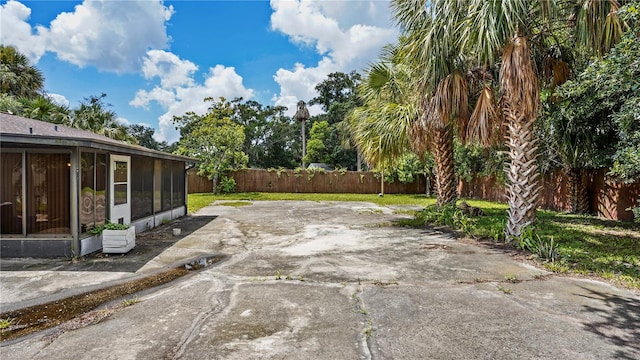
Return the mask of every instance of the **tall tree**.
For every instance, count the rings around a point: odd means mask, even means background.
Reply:
[[[138,145],[154,150],[165,151],[169,150],[169,145],[165,141],[159,142],[155,140],[154,135],[155,131],[153,128],[149,127],[139,124],[133,124],[127,127],[127,131],[131,137],[135,139]]]
[[[109,137],[113,139],[134,143],[138,142],[127,132],[127,127],[120,123],[117,119],[116,113],[109,109],[111,105],[104,102],[106,95],[104,93],[99,96],[91,96],[83,100],[77,108],[73,110],[73,116],[71,126],[77,128],[91,131],[95,133]]]
[[[398,161],[404,154],[412,149],[411,144],[410,132],[411,124],[418,118],[417,93],[411,80],[415,75],[413,67],[399,61],[398,50],[400,44],[391,44],[383,48],[379,62],[370,66],[358,91],[358,95],[363,105],[352,110],[347,118],[350,131],[354,134],[355,142],[369,165],[380,170],[390,167]]]
[[[318,121],[313,124],[309,133],[310,137],[307,143],[307,147],[306,154],[303,159],[304,163],[308,164],[316,162],[317,163],[329,163],[331,160],[330,154],[325,145],[325,143],[330,135],[330,127],[327,121]]]
[[[558,88],[553,101],[541,119],[541,134],[551,150],[551,157],[557,157],[570,175],[570,189],[572,210],[582,212],[588,209],[588,198],[585,187],[580,185],[579,174],[581,169],[607,167],[612,168],[612,174],[627,182],[633,181],[640,177],[640,104],[640,40],[640,10],[640,2],[636,1],[634,5],[628,5],[620,10],[620,17],[626,21],[628,29],[614,48],[601,59],[593,59],[588,67],[574,78]]]
[[[233,120],[244,127],[245,135],[243,150],[249,157],[248,166],[261,168],[280,167],[292,168],[296,166],[296,147],[299,141],[297,129],[297,124],[284,114],[287,108],[280,106],[264,106],[254,100],[243,102],[242,98],[237,98],[230,102],[234,112]]]
[[[457,196],[457,183],[454,164],[454,134],[457,129],[461,134],[466,130],[469,119],[469,83],[467,77],[468,63],[461,53],[458,38],[453,35],[458,24],[466,15],[466,8],[463,2],[452,1],[413,1],[397,0],[392,2],[394,17],[405,32],[406,41],[403,47],[405,62],[415,67],[416,76],[413,80],[420,94],[418,101],[420,109],[420,116],[413,126],[414,147],[429,147],[429,141],[434,153],[436,168],[437,202],[439,207],[455,203]],[[477,114],[487,114],[486,110]]]
[[[59,105],[53,102],[51,98],[39,95],[33,98],[28,98],[24,97],[20,99],[22,106],[20,113],[20,115],[29,118],[69,126],[71,123],[71,111],[68,107]]]
[[[315,86],[315,88],[319,95],[309,101],[309,105],[320,104],[327,115],[325,119],[330,125],[343,121],[348,111],[358,105],[358,100],[356,94],[357,88],[361,81],[361,76],[357,72],[353,71],[348,74],[340,72],[330,73],[327,78]]]
[[[197,167],[199,175],[207,176],[213,183],[213,191],[217,193],[218,178],[226,170],[244,167],[248,161],[248,157],[242,150],[245,136],[243,126],[233,122],[234,110],[229,102],[223,98],[216,100],[208,97],[204,100],[212,103],[206,115],[198,115],[192,112],[179,117],[174,117],[174,121],[180,129],[181,138],[178,144],[177,153],[199,159]]]
[[[312,117],[311,122],[322,121],[326,121],[330,126],[330,133],[325,141],[325,147],[330,152],[331,164],[349,168],[356,170],[359,166],[358,150],[353,148],[354,143],[350,132],[348,132],[348,125],[343,122],[350,110],[362,104],[357,96],[357,89],[361,81],[361,76],[357,72],[353,71],[348,74],[340,72],[335,72],[328,75],[327,78],[315,86],[318,96],[310,100],[309,105],[319,104],[326,113]]]
[[[9,94],[18,98],[22,97],[33,98],[42,93],[43,89],[44,79],[40,70],[31,64],[27,57],[11,46],[0,45],[0,90],[4,93]]]

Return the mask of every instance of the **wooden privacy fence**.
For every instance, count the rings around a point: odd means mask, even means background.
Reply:
[[[626,210],[639,205],[637,200],[640,195],[640,183],[627,184],[619,183],[606,175],[607,169],[598,169],[584,175],[582,182],[586,185],[590,203],[590,213],[610,219],[626,221],[633,221],[633,212]],[[570,198],[568,177],[560,170],[542,177],[542,189],[540,193],[540,208],[558,211],[570,211]],[[474,176],[471,181],[460,181],[458,187],[458,193],[461,197],[506,202],[506,191],[504,185],[491,176]]]
[[[362,194],[371,193],[381,193],[381,181],[371,172],[340,172],[336,171],[326,172],[282,170],[244,169],[230,174],[236,182],[236,192],[276,192],[299,193],[358,193]],[[419,176],[413,183],[405,184],[398,182],[384,184],[384,192],[390,194],[417,194],[426,192],[426,181],[424,176]],[[212,182],[204,177],[199,176],[193,171],[188,171],[188,189],[190,193],[212,192]]]
[[[244,169],[230,174],[236,180],[236,192],[279,192],[302,193],[368,193],[376,194],[380,192],[380,179],[370,172],[295,172],[291,170]],[[583,180],[586,185],[590,200],[591,213],[610,219],[628,221],[633,220],[633,214],[625,209],[638,205],[637,200],[640,195],[640,183],[628,184],[617,183],[606,175],[606,170],[600,169],[587,174]],[[559,171],[542,177],[542,187],[540,203],[541,208],[558,211],[566,211],[570,209],[567,178],[563,172]],[[461,197],[505,202],[505,186],[494,177],[474,176],[471,181],[460,180],[457,192]],[[426,178],[420,175],[414,183],[404,184],[397,182],[384,184],[385,194],[424,194],[426,190]],[[192,169],[188,174],[188,193],[203,193],[212,192],[212,181],[198,175]],[[430,184],[433,188],[436,182],[431,178]]]

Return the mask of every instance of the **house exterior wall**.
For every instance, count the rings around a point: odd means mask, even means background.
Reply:
[[[72,239],[13,239],[9,240],[3,239],[0,242],[0,256],[4,258],[29,257],[72,257]]]
[[[3,143],[2,154],[18,154],[15,159],[22,158],[21,177],[16,178],[12,171],[2,171],[0,197],[9,199],[19,197],[22,201],[0,201],[4,204],[0,220],[0,257],[64,257],[83,256],[102,249],[101,237],[88,233],[91,227],[102,224],[109,219],[108,193],[111,187],[108,180],[104,179],[106,186],[95,187],[96,179],[87,180],[86,176],[100,177],[111,171],[108,167],[100,173],[86,168],[88,159],[95,159],[91,166],[96,166],[96,158],[105,157],[112,152],[77,147],[41,148],[30,148],[11,147]],[[130,204],[144,202],[149,208],[146,214],[131,219],[138,233],[186,214],[186,173],[184,161],[160,159],[168,165],[158,168],[164,171],[169,170],[169,174],[157,173],[153,170],[146,184],[162,184],[162,189],[150,189],[139,195],[148,195],[145,199],[136,199],[137,194],[133,189]],[[30,174],[37,160],[48,170]],[[154,164],[155,157],[138,157],[139,161]],[[162,211],[155,211],[154,204],[157,200],[164,204]],[[10,191],[15,182],[19,187],[19,192]],[[61,164],[64,159],[64,170],[50,164]],[[43,201],[43,196],[50,193],[63,195],[51,195]],[[140,175],[133,167],[133,176]],[[19,226],[11,224],[20,220]],[[165,198],[155,199],[156,194]],[[145,169],[159,169],[154,166]],[[165,184],[162,179],[170,182]]]
[[[74,216],[73,176],[76,162],[76,153],[73,148],[65,147],[52,148],[32,146],[20,147],[4,143],[0,150],[2,166],[0,196],[2,207],[0,218],[0,257],[33,257],[37,256],[56,257],[70,257],[77,253],[77,232],[73,231],[75,225]]]

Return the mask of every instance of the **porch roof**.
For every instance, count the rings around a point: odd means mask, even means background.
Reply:
[[[150,149],[116,140],[88,131],[27,118],[0,112],[0,142],[3,148],[9,145],[43,145],[61,147],[83,147],[151,157],[192,163],[198,161],[195,159]]]

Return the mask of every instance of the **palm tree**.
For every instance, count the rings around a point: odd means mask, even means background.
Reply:
[[[412,68],[398,61],[399,44],[392,44],[383,48],[380,62],[370,66],[366,73],[365,78],[358,90],[358,95],[364,105],[351,110],[345,121],[348,126],[358,148],[361,152],[367,163],[381,170],[390,166],[407,151],[411,150],[412,143],[409,136],[411,125],[418,118],[418,111],[415,93],[411,88]]]
[[[455,128],[468,121],[468,87],[466,79],[460,70],[456,69],[439,82],[428,98],[423,98],[422,103],[423,110],[420,121],[416,123],[413,129],[416,139],[422,139],[427,134],[432,134],[434,155],[436,166],[437,205],[440,207],[455,203],[457,198],[457,180],[455,175],[454,158],[454,134]]]
[[[403,49],[404,61],[412,64],[416,67],[413,87],[419,91],[419,104],[421,116],[411,129],[415,148],[432,148],[435,159],[438,198],[437,202],[439,207],[455,203],[457,196],[457,182],[454,165],[454,134],[457,130],[462,140],[480,140],[485,144],[494,132],[487,132],[495,127],[488,125],[484,126],[482,131],[467,131],[470,119],[469,104],[471,65],[461,52],[456,33],[459,23],[465,18],[467,10],[463,1],[436,1],[426,0],[414,1],[396,0],[392,2],[394,17],[407,36],[407,40]],[[487,108],[492,104],[492,96],[486,96],[475,104],[482,108],[474,110],[474,122],[480,126],[492,119],[487,116],[495,114]]]
[[[562,4],[569,5],[561,9],[555,1],[502,0],[468,0],[468,16],[460,25],[456,37],[460,39],[462,49],[472,54],[479,63],[489,65],[500,61],[500,110],[507,128],[507,145],[509,149],[510,164],[507,169],[509,216],[506,231],[506,237],[508,242],[520,236],[523,228],[535,221],[540,188],[538,166],[536,161],[538,145],[534,130],[534,125],[539,114],[540,92],[540,83],[533,55],[535,50],[542,51],[551,44],[557,45],[557,26],[577,21],[578,39],[589,45],[599,53],[611,47],[620,37],[622,24],[618,20],[615,11],[620,6],[616,0],[575,0]],[[500,59],[495,58],[501,52]]]
[[[540,86],[534,60],[532,44],[539,53],[552,44],[558,44],[559,40],[550,35],[556,34],[558,23],[565,27],[568,21],[577,22],[578,38],[590,44],[604,43],[596,49],[611,47],[619,37],[621,24],[614,13],[619,6],[616,0],[601,1],[595,0],[567,1],[564,8],[558,8],[555,1],[503,0],[396,0],[391,3],[395,19],[411,40],[407,49],[407,58],[419,63],[423,75],[415,79],[420,83],[423,113],[419,125],[429,135],[428,127],[434,129],[440,205],[456,199],[448,175],[453,173],[453,162],[448,160],[451,147],[447,146],[454,126],[463,135],[474,136],[482,143],[489,143],[505,127],[511,163],[507,169],[509,214],[506,232],[508,242],[520,236],[522,228],[534,222],[539,191],[537,162],[537,141],[534,131],[534,124],[538,115]],[[485,81],[470,122],[465,124],[468,98],[464,76],[470,64],[481,68],[490,68],[500,62],[500,105],[497,112],[491,105],[494,101],[490,81]],[[561,62],[556,62],[556,69],[567,70]],[[554,70],[554,78],[560,73]]]
[[[137,140],[127,132],[127,127],[117,121],[116,113],[108,109],[109,104],[104,104],[103,99],[107,96],[104,93],[99,96],[92,96],[83,100],[78,108],[73,111],[73,119],[71,125],[73,127],[91,131],[97,134],[106,136],[118,140],[125,141],[130,143],[137,144]]]
[[[22,107],[21,115],[25,117],[57,124],[67,125],[71,125],[71,111],[65,106],[58,105],[49,98],[39,95],[32,99],[24,98],[21,99]]]
[[[8,46],[0,45],[0,90],[4,93],[9,94],[17,98],[25,97],[30,98],[36,97],[43,90],[44,79],[39,69],[32,65],[26,56],[19,52],[13,46]]]

